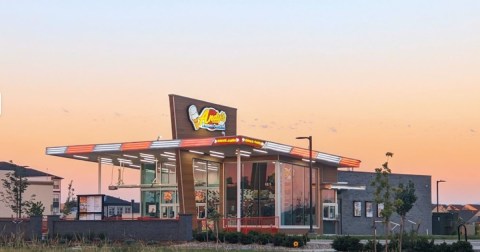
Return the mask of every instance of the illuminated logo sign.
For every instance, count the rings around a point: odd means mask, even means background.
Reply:
[[[220,111],[214,108],[210,107],[204,107],[199,115],[196,105],[192,105],[188,107],[189,118],[192,123],[195,130],[204,129],[211,131],[223,131],[226,129],[225,125],[227,117],[226,113],[224,111]]]

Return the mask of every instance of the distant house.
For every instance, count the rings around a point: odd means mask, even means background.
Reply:
[[[444,213],[448,212],[447,207],[447,205],[440,204],[438,205],[438,209],[437,211],[437,206],[436,204],[432,204],[432,212],[435,212]]]
[[[462,210],[461,210],[456,213],[458,213],[458,217],[460,221],[460,222],[464,222],[467,223],[477,212],[478,214],[478,211]]]
[[[132,212],[134,217],[136,217],[139,215],[140,211],[139,207],[139,203],[133,203],[133,210],[132,207],[132,203],[131,201],[127,201],[116,197],[106,195],[104,199],[104,216],[108,218],[109,217],[123,217],[127,218],[132,216]]]
[[[465,221],[465,222],[470,224],[471,223],[480,223],[480,211],[479,211],[475,213],[470,219]]]
[[[448,204],[447,211],[451,212],[454,211],[452,212],[457,212],[463,209],[464,206],[460,204],[450,204],[449,206]]]
[[[22,197],[23,199],[28,200],[34,195],[34,201],[42,203],[45,208],[44,215],[60,215],[60,209],[61,187],[61,181],[63,178],[50,174],[25,166],[20,166],[10,162],[0,162],[0,179],[6,178],[7,174],[16,172],[21,176],[26,178],[28,182],[28,186]],[[11,217],[15,217],[15,213],[1,201],[0,204],[0,217],[6,218]],[[6,190],[1,186],[0,187],[0,191]]]
[[[476,211],[476,212],[480,211],[480,204],[466,204],[463,208],[462,210]]]

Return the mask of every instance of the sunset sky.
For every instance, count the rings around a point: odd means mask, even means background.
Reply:
[[[239,134],[307,148],[307,141],[296,140],[295,136],[312,135],[315,150],[363,160],[359,171],[372,171],[383,163],[387,151],[395,153],[389,164],[394,173],[432,175],[432,200],[435,204],[435,180],[447,180],[440,187],[440,203],[479,203],[480,149],[480,1],[268,1],[6,1],[0,1],[0,89],[1,97],[0,134],[0,162],[9,160],[63,177],[64,197],[68,183],[71,179],[77,194],[96,193],[96,164],[45,155],[45,148],[51,146],[148,140],[171,138],[168,102],[168,94],[182,95],[238,108]],[[111,179],[111,168],[105,168],[103,175],[103,192],[126,199],[139,199],[139,190],[106,191]],[[127,182],[138,183],[138,171],[128,171]]]

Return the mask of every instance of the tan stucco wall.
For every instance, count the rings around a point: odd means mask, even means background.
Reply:
[[[27,188],[25,192],[22,196],[22,200],[30,200],[32,195],[35,194],[35,201],[41,201],[45,208],[44,214],[51,214],[51,206],[53,202],[53,181],[45,181],[43,182],[32,182]],[[5,202],[0,202],[0,218],[4,218],[15,217],[15,214],[9,207],[5,206]],[[9,171],[0,171],[0,179],[4,179]],[[0,185],[0,191],[4,191],[3,185]]]

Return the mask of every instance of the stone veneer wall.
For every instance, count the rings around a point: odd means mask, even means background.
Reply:
[[[377,206],[374,201],[374,188],[370,185],[375,177],[375,173],[365,172],[338,171],[338,182],[348,182],[349,185],[365,185],[367,190],[342,190],[338,192],[338,198],[341,202],[339,215],[340,220],[338,229],[338,233],[348,235],[369,235],[374,233],[374,220],[380,221],[382,219],[377,217]],[[431,181],[431,176],[419,175],[397,174],[391,174],[389,180],[392,186],[396,186],[400,183],[407,184],[410,179],[415,185],[417,200],[415,204],[405,218],[419,224],[418,230],[420,234],[432,234]],[[373,203],[373,218],[366,217],[365,212],[365,202],[369,201]],[[354,201],[358,201],[362,202],[362,210],[360,218],[353,215],[354,210]],[[376,223],[377,234],[384,234],[384,227],[382,223]],[[406,232],[418,227],[407,221],[405,227]],[[392,214],[391,222],[400,223],[400,219],[398,215]],[[394,231],[398,232],[400,227],[396,227]]]
[[[58,217],[50,216],[49,221],[49,232],[53,237],[57,235],[76,234],[85,234],[92,233],[97,235],[102,234],[111,240],[121,240],[130,239],[150,241],[188,241],[192,240],[192,216],[179,214],[179,220],[124,220],[80,221],[67,221],[59,220]]]

